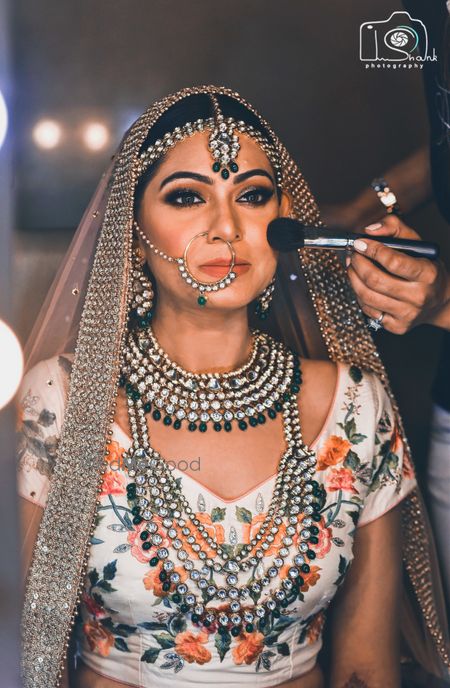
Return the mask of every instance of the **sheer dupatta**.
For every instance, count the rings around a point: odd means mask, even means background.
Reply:
[[[297,166],[267,122],[238,93],[222,87],[200,86],[181,90],[152,105],[127,131],[83,218],[33,330],[26,349],[28,369],[41,360],[60,353],[75,353],[65,413],[49,495],[40,526],[28,575],[23,613],[23,677],[26,688],[58,687],[88,559],[90,537],[94,529],[98,490],[104,469],[105,446],[113,415],[113,404],[118,385],[120,356],[126,329],[131,288],[130,281],[133,208],[137,160],[141,146],[158,118],[179,100],[198,93],[221,94],[234,98],[255,114],[274,140],[282,165],[282,186],[293,198],[293,216],[310,225],[321,225],[317,205]],[[406,447],[402,423],[384,368],[338,257],[332,252],[305,250],[279,257],[278,282],[267,330],[293,346],[303,356],[349,362],[375,372],[381,379],[392,400]],[[403,502],[404,556],[404,596],[402,630],[409,653],[430,672],[444,678],[450,666],[445,610],[430,528],[419,490],[415,490]]]

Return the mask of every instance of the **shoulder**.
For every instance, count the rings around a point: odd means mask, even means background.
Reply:
[[[27,386],[40,387],[46,387],[51,388],[60,385],[62,381],[70,377],[73,360],[73,353],[64,353],[38,362],[25,373],[20,386],[21,391],[27,388]]]
[[[302,384],[297,399],[302,433],[308,445],[316,441],[332,411],[334,407],[338,380],[338,365],[331,361],[307,359],[301,359],[300,364],[302,375]]]
[[[65,353],[38,362],[26,372],[21,382],[17,396],[17,403],[22,414],[34,416],[44,410],[56,416],[58,426],[61,422],[63,408],[68,388],[73,358],[73,354]]]
[[[339,374],[339,365],[335,362],[327,360],[311,359],[301,358],[300,360],[302,375],[302,382],[303,394],[319,405],[325,403],[330,402],[335,392]]]
[[[40,361],[28,370],[23,377],[16,399],[16,405],[18,478],[17,482],[19,494],[26,499],[43,508],[46,504],[51,479],[57,459],[57,450],[63,422],[66,391],[71,369],[71,356],[64,354]]]
[[[349,396],[353,396],[358,400],[358,404],[366,411],[371,411],[370,415],[378,419],[386,407],[392,409],[392,405],[384,384],[381,378],[374,372],[352,363],[347,364],[342,364],[342,373]]]
[[[344,396],[348,402],[358,406],[375,419],[379,418],[386,406],[390,407],[390,401],[382,381],[377,374],[353,363],[337,362],[327,360],[301,359],[302,379],[302,394],[315,413],[320,413],[321,409],[328,408],[340,397]]]

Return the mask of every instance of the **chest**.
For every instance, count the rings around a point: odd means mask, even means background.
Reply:
[[[182,601],[190,594],[196,595],[200,607],[203,602],[198,576],[202,577],[202,563],[196,551],[184,544],[199,572],[195,579],[177,558],[177,553],[163,529],[160,545],[168,547],[178,582],[166,590],[160,577],[161,567],[152,567],[151,562],[156,550],[143,550],[141,536],[145,524],[135,525],[126,489],[129,479],[125,472],[109,470],[105,475],[86,578],[82,606],[82,643],[96,654],[112,659],[125,653],[128,659],[136,653],[145,667],[148,660],[164,667],[168,652],[175,653],[182,666],[185,640],[198,642],[210,666],[221,666],[223,670],[237,670],[241,664],[240,653],[244,651],[243,636],[234,639],[229,630],[223,642],[218,634],[218,621],[200,630],[194,616],[184,616]],[[286,606],[281,617],[273,616],[266,625],[258,625],[254,613],[247,637],[256,643],[254,656],[250,653],[244,665],[253,672],[261,667],[261,656],[268,666],[285,666],[287,647],[293,652],[313,652],[312,647],[318,644],[325,610],[341,584],[352,558],[355,523],[362,504],[362,496],[350,490],[326,491],[327,477],[325,470],[316,473],[321,496],[321,519],[315,523],[316,540],[312,547],[315,557],[302,575],[302,583],[297,595]],[[223,500],[185,473],[174,467],[174,474],[179,481],[197,519],[206,533],[224,548],[232,559],[256,536],[269,511],[275,484],[275,475],[235,500]],[[274,535],[260,560],[256,561],[247,571],[239,573],[237,587],[249,587],[252,595],[237,603],[253,612],[255,605],[264,605],[277,589],[283,592],[282,582],[298,556],[300,539],[298,533],[290,536],[291,544],[287,548],[289,533],[286,521]],[[226,587],[226,574],[212,572],[205,580],[205,585],[213,585],[218,589]],[[127,447],[126,437],[116,428],[111,452],[118,452]],[[283,565],[275,577],[271,577],[270,568],[277,559],[281,548],[287,549]],[[220,599],[213,602],[215,610],[225,609],[230,620],[229,600],[221,605]],[[185,598],[176,595],[180,583],[186,585]]]
[[[249,427],[244,432],[236,428],[231,432],[216,432],[212,429],[205,433],[189,432],[185,427],[177,430],[155,421],[148,414],[147,421],[152,446],[170,463],[172,468],[176,468],[203,484],[207,489],[226,500],[234,499],[275,474],[281,456],[286,447],[282,415],[278,414],[274,419],[267,418],[266,422],[256,428]],[[323,428],[327,414],[327,405],[320,409],[303,399],[299,409],[300,420],[303,438],[307,444],[312,443]],[[115,423],[126,437],[130,432],[127,406],[124,392],[120,389],[115,415]]]
[[[202,537],[193,541],[185,537],[182,544],[194,569],[180,556],[175,534],[161,526],[161,540],[144,550],[142,538],[146,523],[134,523],[133,502],[129,500],[127,486],[132,479],[125,470],[112,471],[112,461],[129,448],[130,438],[116,424],[110,451],[111,466],[105,474],[89,561],[82,610],[84,622],[83,632],[91,650],[107,653],[111,658],[139,654],[141,664],[149,661],[165,668],[166,651],[172,655],[172,661],[182,665],[185,640],[200,643],[202,656],[211,664],[229,670],[241,666],[242,643],[253,640],[255,653],[247,669],[258,672],[263,656],[267,666],[286,666],[287,647],[297,657],[319,643],[323,613],[343,581],[353,556],[355,528],[368,491],[368,483],[362,470],[369,472],[373,454],[373,429],[361,411],[352,412],[356,427],[348,425],[348,408],[339,403],[315,447],[316,519],[308,521],[306,511],[299,514],[294,528],[290,511],[267,539],[262,556],[249,561],[250,565],[237,573],[237,582],[229,582],[227,573],[204,564],[196,547],[200,542],[206,556],[215,561],[213,543],[220,545],[233,562],[258,535],[271,510],[277,479],[276,475],[267,475],[259,482],[253,475],[251,489],[239,485],[236,498],[223,499],[226,468],[216,462],[217,493],[201,481],[201,474],[188,473],[185,466],[173,466],[173,476],[179,484],[191,510],[191,516],[202,528]],[[155,552],[162,547],[168,548],[170,564],[169,577],[165,577],[161,561],[155,563]],[[301,570],[294,596],[286,583],[293,566]],[[247,625],[237,638],[233,636],[233,614],[242,616]],[[302,567],[299,555],[307,539],[307,566]],[[219,634],[220,614],[226,616],[225,636]],[[353,445],[342,426],[347,426],[357,444]],[[258,619],[257,609],[266,608],[264,619]],[[231,597],[230,586],[237,588],[238,597]],[[219,589],[229,590],[222,603]],[[213,586],[216,593],[208,598],[208,586]],[[214,619],[211,625],[205,625],[212,610]],[[233,473],[240,477],[242,466],[238,465]],[[283,600],[281,612],[273,603]],[[357,452],[358,474],[353,469]],[[193,613],[186,614],[186,605],[191,605]]]

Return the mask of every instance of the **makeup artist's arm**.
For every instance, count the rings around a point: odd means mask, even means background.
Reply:
[[[381,175],[395,194],[402,213],[409,213],[432,198],[431,176],[428,146],[424,146],[391,168]],[[325,204],[320,206],[322,220],[328,225],[355,231],[362,231],[362,227],[380,220],[385,214],[385,209],[374,190],[368,184],[358,195],[347,202],[336,204]]]
[[[397,216],[389,215],[383,218],[379,227],[371,231],[366,230],[368,241],[355,242],[355,250],[347,260],[347,270],[349,279],[363,312],[370,317],[377,318],[384,312],[383,327],[394,334],[403,334],[418,324],[431,324],[450,331],[450,274],[441,260],[433,261],[421,258],[415,258],[371,240],[370,235],[388,235],[403,238],[417,239],[421,238],[415,231],[407,226]]]

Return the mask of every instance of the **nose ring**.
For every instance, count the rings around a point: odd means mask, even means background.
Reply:
[[[190,239],[184,250],[183,257],[178,259],[180,275],[185,281],[189,285],[200,292],[196,302],[201,306],[205,306],[208,298],[205,292],[217,291],[226,288],[236,278],[236,274],[233,270],[235,263],[235,252],[231,243],[227,240],[219,238],[227,245],[231,255],[231,262],[227,274],[222,278],[214,282],[204,282],[198,279],[194,276],[189,268],[188,261],[188,252],[193,242],[197,239],[208,235],[208,232],[201,232]]]
[[[134,227],[138,234],[153,252],[169,262],[175,262],[178,264],[179,274],[186,283],[194,289],[198,290],[199,294],[196,302],[201,306],[206,305],[207,299],[207,293],[213,291],[218,291],[225,288],[230,285],[237,276],[233,269],[235,264],[235,251],[231,243],[227,240],[217,237],[227,245],[231,255],[231,262],[227,274],[222,278],[213,282],[205,282],[198,279],[194,276],[189,268],[188,261],[188,252],[193,242],[197,239],[208,235],[208,232],[201,232],[195,235],[191,238],[186,246],[182,257],[178,258],[171,256],[159,249],[152,243],[141,229],[134,219]]]

